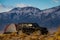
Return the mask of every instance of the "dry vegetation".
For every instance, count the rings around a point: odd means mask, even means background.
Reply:
[[[46,35],[39,34],[41,33],[38,31],[33,32],[31,35],[28,35],[24,33],[21,31],[20,34],[13,33],[9,34],[0,34],[0,40],[60,40],[60,30],[58,30],[58,31],[52,34],[49,34],[49,33]]]
[[[15,33],[11,33],[13,34],[0,34],[0,40],[60,40],[60,33],[57,33],[45,35],[39,35],[35,33],[31,34],[32,35],[27,35],[23,33],[22,32],[22,36],[21,34],[19,35],[18,33],[18,35]]]

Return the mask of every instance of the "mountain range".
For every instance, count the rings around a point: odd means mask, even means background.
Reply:
[[[6,25],[13,23],[36,23],[40,26],[42,27],[46,27],[50,29],[51,28],[57,28],[60,24],[60,6],[55,6],[57,7],[53,7],[48,9],[40,10],[39,8],[33,7],[24,7],[22,8],[18,7],[14,8],[11,10],[7,12],[4,12],[0,13],[0,30],[4,29]]]

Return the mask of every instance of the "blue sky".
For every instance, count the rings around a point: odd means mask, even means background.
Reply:
[[[52,7],[59,6],[60,4],[60,0],[0,0],[0,12],[1,12],[7,11],[15,7],[19,7],[30,6],[36,7],[42,10],[45,9],[51,8]]]

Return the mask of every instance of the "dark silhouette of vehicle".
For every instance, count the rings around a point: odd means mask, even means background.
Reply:
[[[29,35],[35,31],[39,31],[38,30],[40,31],[42,35],[46,35],[48,32],[47,28],[43,27],[41,27],[36,23],[20,23],[16,25],[16,28],[18,32],[21,30],[23,31],[21,32],[28,34]]]

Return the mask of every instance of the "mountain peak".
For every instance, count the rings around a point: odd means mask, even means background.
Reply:
[[[27,7],[19,8],[21,7],[17,7],[13,9],[9,12],[11,13],[12,11],[14,13],[23,11],[21,12],[29,12],[27,11],[32,12],[38,12],[42,11],[38,8],[34,7]]]

